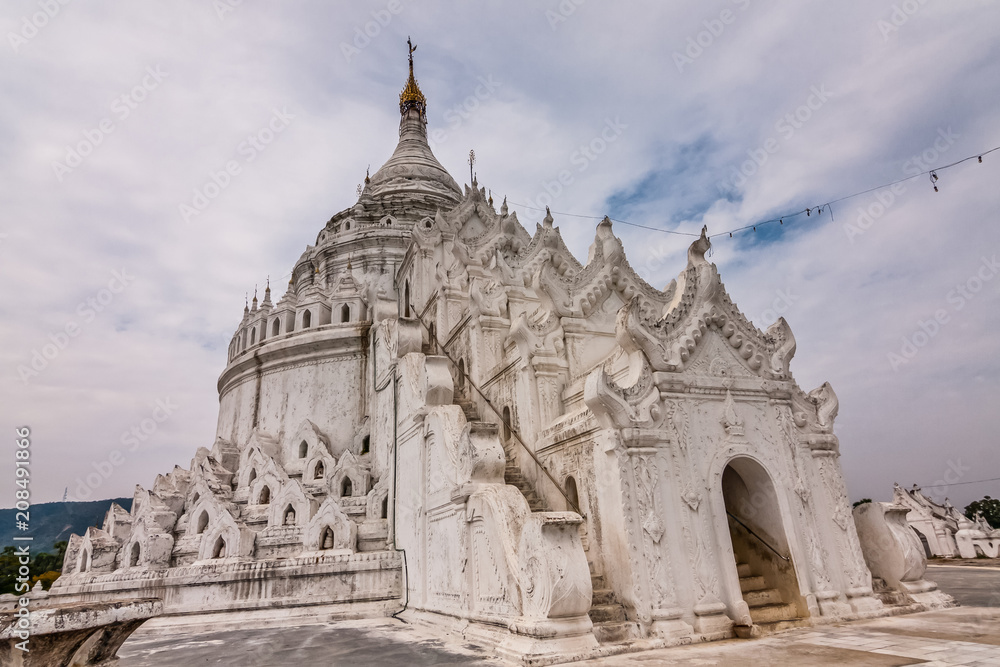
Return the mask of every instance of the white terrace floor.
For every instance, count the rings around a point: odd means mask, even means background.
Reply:
[[[793,630],[756,640],[731,640],[620,654],[572,663],[576,667],[604,667],[690,665],[728,667],[828,667],[838,666],[891,667],[1000,666],[1000,569],[972,568],[930,568],[927,575],[962,603],[987,606],[965,606],[946,610]],[[483,648],[463,641],[461,637],[436,635],[426,629],[386,618],[283,627],[222,629],[210,632],[176,628],[167,635],[153,622],[139,630],[119,651],[120,667],[153,667],[210,665],[252,667],[291,665],[298,667],[351,665],[377,666],[504,665]]]

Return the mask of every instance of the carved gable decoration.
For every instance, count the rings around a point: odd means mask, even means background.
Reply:
[[[356,552],[357,538],[357,526],[347,516],[333,497],[328,497],[307,523],[303,539],[303,546],[307,552]]]
[[[717,332],[745,362],[750,370],[764,379],[790,379],[788,365],[795,349],[794,339],[784,320],[779,320],[771,335],[761,332],[734,306],[726,293],[715,266],[705,260],[704,254],[710,246],[704,229],[701,236],[689,249],[689,265],[677,280],[677,293],[663,316],[654,321],[640,314],[638,299],[633,299],[619,314],[617,329],[618,342],[627,350],[642,350],[655,372],[677,373],[687,370],[694,361],[695,352],[704,341],[709,330]]]

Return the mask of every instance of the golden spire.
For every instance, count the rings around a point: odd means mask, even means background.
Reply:
[[[408,37],[409,59],[409,76],[406,84],[403,90],[400,94],[400,111],[404,116],[410,108],[416,108],[422,117],[426,117],[426,99],[420,90],[414,76],[413,65],[413,54],[416,48]]]

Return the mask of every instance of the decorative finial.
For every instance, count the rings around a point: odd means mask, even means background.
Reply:
[[[405,116],[410,109],[416,109],[422,118],[426,118],[426,99],[420,90],[415,79],[413,68],[413,54],[417,48],[408,37],[407,41],[409,52],[409,76],[406,84],[403,90],[400,94],[400,114]]]
[[[491,207],[493,206],[493,202],[492,193],[490,189],[489,194],[488,202]]]
[[[543,221],[545,227],[552,227],[553,222],[554,220],[551,214],[550,210],[548,206],[546,206],[546,215]]]
[[[365,185],[366,184],[367,186],[370,182],[370,164],[366,169]]]
[[[470,180],[473,185],[475,185],[476,181],[473,169],[476,159],[474,150],[470,150],[468,162],[470,166]]]
[[[503,202],[501,206],[501,211],[500,211],[502,216],[506,216],[508,214],[508,210],[507,199],[505,195]]]

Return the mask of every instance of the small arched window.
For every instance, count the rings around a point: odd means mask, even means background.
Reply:
[[[262,505],[269,504],[271,495],[269,487],[265,485],[262,489],[259,496],[258,504]]]
[[[209,520],[209,515],[207,511],[204,511],[200,514],[197,525],[196,534],[200,534],[204,532],[208,526]]]
[[[317,480],[324,478],[325,472],[325,467],[322,460],[315,465],[314,471],[313,478]]]
[[[139,564],[140,554],[141,548],[139,543],[135,542],[132,546],[130,553],[129,564],[130,567],[134,567]]]
[[[306,458],[308,451],[308,444],[305,440],[301,441],[299,446],[298,453],[299,458]]]
[[[311,311],[305,310],[302,317],[302,328],[309,328],[311,325]]]
[[[349,231],[351,227],[351,223],[350,222],[346,222],[344,225],[344,229],[345,231]]]
[[[365,435],[362,440],[361,454],[368,454],[370,451],[370,435]]]
[[[381,507],[381,519],[388,519],[388,498],[387,496],[382,500]]]
[[[296,521],[296,514],[294,509],[290,504],[283,514],[283,518],[282,525],[288,526],[291,525],[295,525]]]
[[[255,467],[253,470],[252,468],[248,477],[248,485],[252,484],[253,482],[257,477],[257,473]]]
[[[503,439],[506,441],[510,440],[511,436],[511,412],[509,406],[504,406],[502,413],[502,418],[503,422],[502,427]]]
[[[272,336],[278,336],[280,332],[280,318],[276,318],[272,325]]]
[[[80,568],[80,572],[84,572],[88,571],[90,564],[90,554],[89,550],[84,550],[82,555]]]
[[[254,327],[251,331],[251,335],[250,344],[251,346],[255,344],[256,342],[256,327]]]
[[[242,343],[241,346],[243,351],[245,351],[247,347],[247,337],[245,329],[241,334]]]
[[[224,558],[226,554],[226,545],[225,541],[221,535],[216,541],[213,549],[212,558],[215,559],[220,558]]]
[[[411,316],[410,297],[410,285],[408,279],[405,283],[404,292],[404,317],[408,318]]]
[[[344,323],[350,322],[351,318],[351,313],[349,304],[344,304],[341,310],[341,322]]]
[[[341,497],[348,497],[352,496],[353,492],[353,486],[351,481],[349,478],[345,477],[342,482],[341,487]]]
[[[571,476],[568,476],[565,481],[565,489],[571,505],[568,510],[574,511],[581,506],[580,505],[577,484],[575,478]]]
[[[459,391],[464,390],[465,386],[466,372],[464,359],[460,359],[458,365],[458,387]]]

